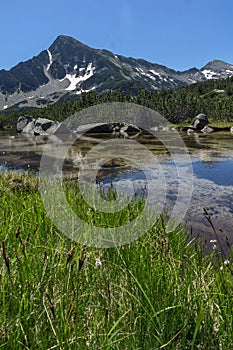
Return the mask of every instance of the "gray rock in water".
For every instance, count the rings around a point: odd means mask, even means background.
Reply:
[[[93,124],[89,124],[81,125],[77,127],[76,127],[73,125],[67,125],[76,133],[80,133],[84,134],[85,132],[92,133],[94,129],[94,131],[100,132],[99,130],[103,131],[102,127],[103,123],[97,123]]]
[[[53,134],[59,135],[63,134],[69,134],[71,133],[69,128],[62,122],[58,122],[45,118],[38,118],[36,119],[30,116],[22,116],[18,118],[17,127],[17,132],[28,134],[45,136],[49,136]]]
[[[55,122],[50,120],[46,118],[39,118],[35,121],[34,134],[37,135],[47,135],[52,133],[48,131],[55,123]]]
[[[21,116],[18,118],[16,130],[17,130],[17,132],[21,133],[25,129],[27,125],[35,120],[32,116],[26,115],[25,116]]]
[[[206,115],[204,114],[200,114],[196,116],[193,120],[191,125],[197,130],[202,130],[205,126],[209,124],[209,121]]]
[[[26,134],[30,134],[34,135],[35,121],[34,119],[28,123],[23,129],[21,132]]]
[[[207,125],[202,129],[201,128],[201,132],[206,133],[210,133],[215,131],[215,129]]]
[[[83,132],[92,133],[115,133],[113,134],[120,133],[137,133],[141,131],[141,129],[136,126],[132,124],[122,123],[113,123],[109,124],[105,123],[96,123],[94,124],[90,124],[82,125],[75,129],[76,134],[77,133],[85,133]]]
[[[188,136],[189,135],[194,133],[196,131],[192,128],[188,128],[187,131]]]
[[[125,124],[120,125],[122,124],[119,124],[120,132],[125,132],[129,133],[133,132],[137,132],[137,133],[141,131],[142,130],[138,127],[132,124],[123,123]]]

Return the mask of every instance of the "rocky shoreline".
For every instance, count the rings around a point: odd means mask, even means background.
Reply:
[[[16,129],[17,133],[39,136],[49,136],[53,134],[61,134],[84,133],[86,132],[91,133],[110,133],[124,137],[137,136],[141,133],[142,129],[134,125],[126,123],[110,123],[112,124],[100,123],[81,125],[74,130],[69,128],[66,123],[38,117],[38,118],[29,115],[25,115],[18,118]],[[233,133],[233,127],[218,127],[210,125],[210,122],[205,114],[199,114],[192,121],[191,125],[175,127],[174,125],[170,126],[157,126],[151,129],[153,131],[168,131],[177,130],[188,134],[197,133],[208,133],[225,131]],[[0,121],[0,131],[5,131],[4,126],[2,121]]]

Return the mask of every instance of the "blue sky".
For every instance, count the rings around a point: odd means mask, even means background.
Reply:
[[[212,59],[220,59],[233,64],[233,0],[227,0],[104,0],[13,0],[1,1],[0,8],[1,12],[0,19],[0,39],[1,45],[0,68],[8,69],[21,61],[27,60],[50,46],[59,34],[69,35],[92,47],[109,49],[115,53],[137,58],[141,58],[179,70],[184,70],[195,66],[199,69]]]

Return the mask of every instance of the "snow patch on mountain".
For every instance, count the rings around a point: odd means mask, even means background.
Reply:
[[[216,79],[219,74],[210,70],[205,69],[205,70],[202,71],[203,75],[207,78],[205,79]]]
[[[150,74],[144,72],[140,74],[142,74],[142,75],[151,79],[155,81],[157,79],[155,77]]]
[[[149,72],[145,72],[142,68],[136,68],[137,72],[141,73],[139,74],[142,75],[147,78],[149,78],[154,81],[156,80],[155,76],[148,73],[153,71],[150,70]]]
[[[49,70],[53,62],[52,55],[50,51],[48,50],[47,50],[49,58],[49,64],[47,66],[47,72]]]
[[[79,72],[85,71],[84,75],[78,75],[77,77],[77,73],[71,74],[66,74],[66,76],[58,81],[62,82],[68,79],[69,83],[69,86],[64,90],[68,91],[72,91],[76,89],[78,84],[85,81],[94,75],[95,68],[92,63],[89,63],[86,69],[84,68],[79,68]]]
[[[150,70],[151,73],[159,77],[159,79],[163,79],[162,78],[161,74],[153,70]]]
[[[90,89],[85,89],[87,90],[81,89],[81,90],[76,92],[76,95],[79,95],[83,93],[87,93],[96,89],[96,86],[94,86]]]

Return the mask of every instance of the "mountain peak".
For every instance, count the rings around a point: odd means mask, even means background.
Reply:
[[[107,50],[94,49],[86,45],[72,37],[67,35],[59,35],[48,49],[43,51],[37,56],[32,58],[25,62],[20,63],[8,71],[0,70],[0,109],[6,109],[13,105],[21,107],[26,106],[38,107],[53,103],[62,98],[77,98],[81,93],[95,90],[98,93],[103,93],[109,90],[119,90],[126,91],[132,94],[137,94],[140,89],[145,89],[153,91],[158,91],[164,89],[170,89],[209,79],[214,79],[225,78],[233,75],[233,66],[220,60],[214,60],[210,62],[200,70],[195,68],[182,72],[178,72],[165,66],[149,62],[142,59],[128,58],[121,55],[117,55]]]
[[[61,47],[73,46],[77,47],[79,46],[84,47],[88,47],[88,46],[70,36],[64,35],[59,35],[52,44],[49,49],[49,50],[56,46]]]
[[[232,65],[228,63],[218,59],[215,59],[209,62],[203,67],[202,66],[201,70],[210,69],[220,70],[231,69],[233,68],[233,65]]]
[[[72,37],[67,35],[60,34],[62,35],[58,35],[56,39],[57,40],[77,40]]]

